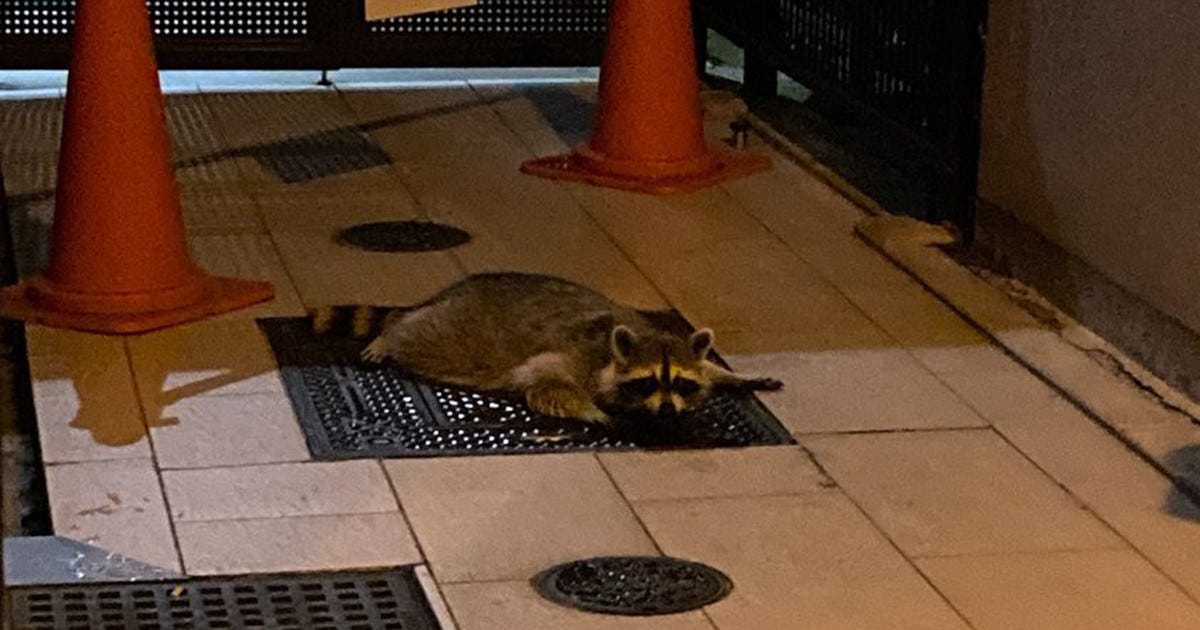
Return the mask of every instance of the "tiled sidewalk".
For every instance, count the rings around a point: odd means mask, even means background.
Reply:
[[[193,253],[211,271],[273,280],[279,296],[273,303],[166,331],[118,339],[30,327],[29,343],[40,434],[56,533],[163,567],[201,575],[428,563],[461,629],[705,629],[1180,629],[1200,627],[1200,519],[1172,516],[1200,511],[1171,493],[1170,483],[852,234],[861,213],[842,197],[776,152],[774,170],[695,194],[661,198],[540,180],[516,172],[522,160],[562,150],[586,136],[594,84],[525,87],[459,82],[434,88],[175,94],[168,101],[177,158],[194,164],[179,173]],[[468,272],[500,269],[541,271],[580,280],[636,307],[676,307],[693,322],[716,328],[718,349],[738,368],[779,376],[787,388],[761,397],[802,445],[699,452],[581,454],[312,463],[256,317],[303,314],[305,307],[335,303],[413,304]],[[660,552],[714,564],[737,584],[731,597],[700,612],[650,619],[603,617],[572,612],[539,600],[526,582],[552,563],[593,555]],[[49,217],[40,194],[52,187],[60,102],[0,100],[0,154],[27,255],[26,271],[36,266]],[[320,131],[361,129],[394,163],[296,184],[284,184],[248,149]],[[472,243],[447,253],[396,255],[364,253],[336,246],[329,234],[354,222],[416,217],[447,221],[473,233]]]

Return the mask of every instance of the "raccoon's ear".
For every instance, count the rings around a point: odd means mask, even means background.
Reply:
[[[699,359],[706,359],[713,346],[714,338],[714,334],[711,329],[705,328],[692,333],[689,339],[689,346],[695,357]]]
[[[610,342],[611,350],[616,360],[620,362],[627,362],[632,355],[639,338],[631,329],[624,325],[617,325],[612,330]]]

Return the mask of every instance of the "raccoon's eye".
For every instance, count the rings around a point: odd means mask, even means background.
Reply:
[[[694,380],[681,377],[676,377],[672,383],[672,390],[683,396],[689,396],[698,392],[701,388],[698,382]]]
[[[642,397],[647,397],[655,393],[659,387],[658,381],[653,377],[645,377],[623,382],[618,386],[623,394]]]

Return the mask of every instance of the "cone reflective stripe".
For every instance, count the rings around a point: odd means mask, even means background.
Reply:
[[[598,107],[591,141],[568,155],[533,160],[521,166],[524,173],[655,193],[666,193],[698,189],[770,167],[767,158],[708,146],[704,137],[689,0],[611,0],[609,7],[608,38],[600,76]]]
[[[59,169],[50,263],[43,275],[0,292],[0,314],[60,327],[111,333],[141,332],[228,311],[271,298],[274,291],[269,283],[212,277],[197,267],[188,253],[180,199],[170,159],[170,145],[146,5],[143,0],[81,0],[77,3]]]

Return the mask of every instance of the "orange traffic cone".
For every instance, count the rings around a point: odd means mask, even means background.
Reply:
[[[661,194],[694,190],[771,167],[766,156],[743,154],[705,144],[689,0],[611,0],[609,7],[608,40],[600,74],[599,105],[591,141],[570,154],[534,160],[523,164],[522,172],[550,178],[584,181],[598,185]]]
[[[58,327],[106,333],[137,333],[190,321],[273,298],[271,283],[208,276],[192,260],[187,250],[180,199],[170,160],[170,145],[145,0],[79,0],[77,6],[60,161],[50,263],[45,274],[0,292],[0,315]]]

